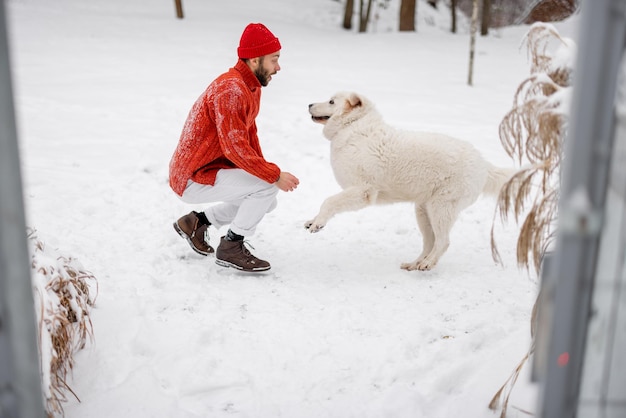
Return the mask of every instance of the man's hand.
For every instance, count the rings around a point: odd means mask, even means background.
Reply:
[[[295,190],[299,184],[299,179],[290,173],[286,172],[281,172],[278,180],[276,184],[279,189],[286,192]]]

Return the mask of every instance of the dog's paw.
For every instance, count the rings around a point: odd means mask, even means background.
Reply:
[[[307,221],[304,226],[307,229],[312,233],[319,232],[324,226],[323,224],[319,224],[314,221],[316,220],[309,220],[311,221]]]
[[[402,263],[401,266],[402,269],[410,271],[418,270],[421,271],[427,271],[432,269],[435,265],[435,263],[430,263],[425,260],[418,260],[420,261],[416,261],[408,263]]]

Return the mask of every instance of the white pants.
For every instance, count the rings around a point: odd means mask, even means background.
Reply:
[[[244,236],[249,236],[254,234],[256,227],[267,213],[273,210],[277,204],[277,195],[280,189],[274,184],[268,183],[256,177],[241,169],[222,169],[218,172],[214,186],[200,184],[189,180],[181,198],[184,202],[194,204],[216,202],[223,202],[205,210],[204,213],[211,224],[217,228],[230,224],[230,228],[234,233]]]

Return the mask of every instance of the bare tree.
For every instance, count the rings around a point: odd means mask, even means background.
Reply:
[[[343,27],[345,29],[352,29],[352,19],[354,8],[354,0],[346,0],[345,10],[344,14]]]
[[[183,11],[182,0],[175,0],[175,5],[177,18],[182,19],[184,16]]]
[[[482,0],[482,9],[481,28],[481,32],[480,32],[482,36],[487,36],[491,22],[491,12],[492,0]]]
[[[373,0],[368,0],[367,8],[364,7],[364,0],[360,0],[359,23],[359,32],[367,32],[367,25],[369,21],[371,10]]]
[[[416,4],[416,0],[402,0],[400,8],[399,27],[399,31],[415,31],[415,20]]]
[[[478,4],[479,0],[473,0],[473,6],[471,23],[470,38],[470,53],[469,64],[468,81],[468,85],[473,86],[473,70],[475,50],[475,41],[478,22]]]
[[[451,31],[452,33],[456,33],[457,29],[456,10],[457,6],[457,0],[451,0]]]

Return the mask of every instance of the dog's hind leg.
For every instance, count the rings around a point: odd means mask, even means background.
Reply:
[[[449,236],[451,230],[461,210],[457,201],[432,201],[427,203],[421,213],[425,217],[420,221],[418,216],[418,222],[428,223],[433,234],[428,239],[431,244],[430,252],[426,252],[426,246],[427,238],[424,236],[425,247],[419,257],[414,262],[401,264],[401,268],[408,270],[430,270],[436,265],[439,259],[445,252],[448,248],[450,243]],[[420,223],[420,229],[422,229],[422,224]],[[416,208],[416,215],[418,213]]]
[[[312,220],[305,222],[305,227],[311,232],[317,232],[322,229],[331,218],[337,214],[342,212],[359,210],[376,202],[378,191],[368,186],[354,186],[346,189],[338,194],[328,197],[323,203],[318,214]]]

